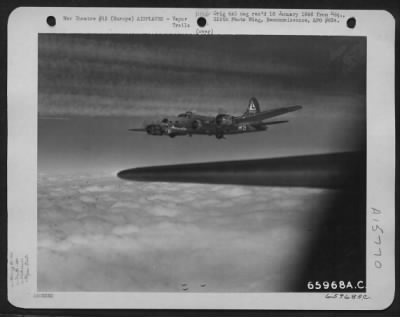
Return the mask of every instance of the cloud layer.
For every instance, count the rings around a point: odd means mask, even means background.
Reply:
[[[334,192],[316,189],[252,187],[217,185],[124,182],[109,176],[60,176],[41,174],[38,183],[38,288],[42,291],[167,291],[174,292],[207,291],[243,292],[290,291],[298,270],[324,214],[324,205]]]

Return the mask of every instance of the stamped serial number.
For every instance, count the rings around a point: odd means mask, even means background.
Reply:
[[[54,294],[50,293],[37,293],[32,296],[35,298],[54,298]]]
[[[353,294],[337,293],[329,294],[329,293],[325,295],[326,300],[327,299],[335,299],[354,300],[368,300],[372,297],[370,297],[366,294]]]
[[[336,289],[343,290],[361,290],[365,289],[365,285],[364,281],[359,281],[355,282],[349,281],[308,281],[307,284],[307,288],[310,290],[338,290]]]

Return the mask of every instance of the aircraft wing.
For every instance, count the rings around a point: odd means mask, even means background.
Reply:
[[[341,188],[348,187],[352,189],[362,179],[361,184],[365,182],[365,152],[343,152],[335,153],[299,156],[233,161],[226,161],[157,166],[142,167],[124,170],[118,173],[118,177],[127,180],[157,182],[178,182],[245,185],[264,186],[303,187],[328,188]]]
[[[303,106],[296,105],[296,106],[281,108],[274,109],[261,112],[255,114],[250,116],[244,116],[235,118],[235,123],[244,123],[249,122],[260,121],[277,116],[290,112],[296,111],[301,109],[302,107]]]
[[[128,131],[141,132],[146,132],[146,129],[144,128],[131,128],[133,129],[128,129]]]

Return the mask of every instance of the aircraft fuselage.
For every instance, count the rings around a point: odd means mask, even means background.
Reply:
[[[186,135],[191,136],[195,134],[204,135],[215,135],[217,139],[222,139],[225,135],[257,132],[266,131],[269,125],[284,123],[288,122],[287,120],[283,121],[274,121],[264,122],[263,120],[282,115],[286,113],[296,111],[302,108],[301,106],[294,106],[261,111],[257,98],[251,97],[246,110],[242,115],[236,116],[224,113],[217,114],[216,116],[199,115],[190,111],[180,114],[175,118],[165,118],[158,122],[147,125],[144,129],[129,129],[132,131],[145,131],[150,135],[160,136],[165,135],[172,137]]]

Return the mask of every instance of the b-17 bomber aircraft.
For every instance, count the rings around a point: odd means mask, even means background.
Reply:
[[[228,114],[221,113],[215,116],[200,115],[190,111],[180,114],[173,120],[165,118],[160,121],[149,124],[143,128],[137,128],[129,129],[129,131],[146,132],[150,135],[161,136],[166,135],[172,138],[178,136],[191,135],[215,135],[217,139],[222,139],[225,135],[246,133],[266,131],[269,125],[279,124],[289,122],[287,121],[274,121],[264,122],[263,120],[282,115],[286,113],[296,111],[303,107],[298,105],[289,107],[279,108],[264,111],[260,111],[260,106],[258,100],[252,96],[246,110],[241,116],[235,116]]]

